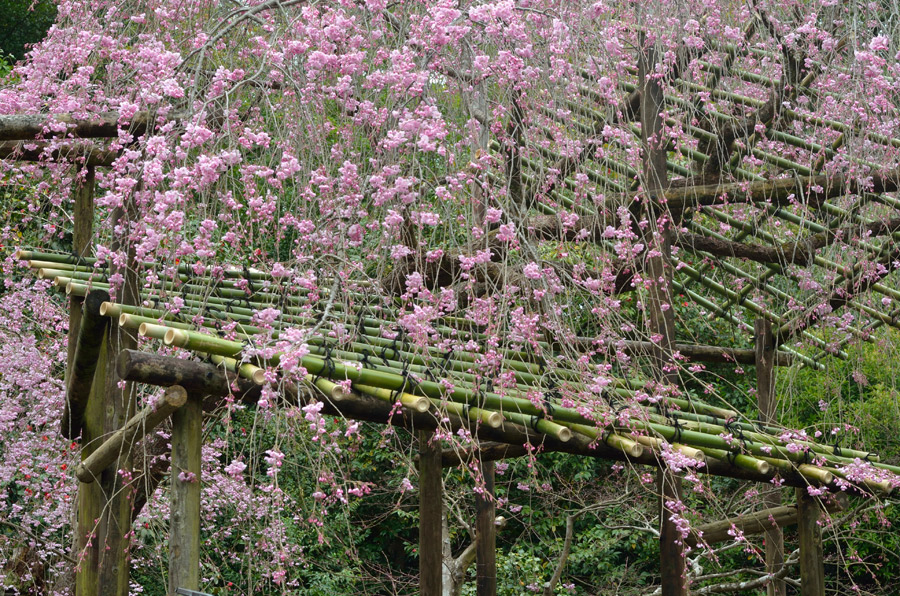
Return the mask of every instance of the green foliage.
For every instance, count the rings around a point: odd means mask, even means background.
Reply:
[[[19,60],[23,58],[29,46],[42,40],[48,30],[55,20],[57,12],[56,3],[51,0],[6,0],[0,13],[0,56],[12,56],[12,61]],[[0,68],[0,78],[8,72],[8,64],[4,63]]]

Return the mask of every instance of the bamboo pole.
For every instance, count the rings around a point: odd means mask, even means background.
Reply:
[[[202,406],[197,396],[191,394],[185,404],[173,413],[172,454],[172,477],[169,552],[169,593],[173,595],[178,588],[199,590],[199,570],[201,494]]]
[[[112,435],[89,456],[78,465],[74,474],[82,483],[90,483],[99,478],[102,471],[116,460],[123,451],[128,452],[136,441],[153,431],[160,424],[187,401],[187,391],[179,385],[173,385],[165,390],[162,396],[154,403],[146,407],[139,413],[133,417],[119,430]]]

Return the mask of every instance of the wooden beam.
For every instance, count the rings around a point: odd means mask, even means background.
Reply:
[[[50,162],[64,160],[77,163],[91,168],[99,166],[109,167],[119,156],[119,152],[105,149],[87,143],[65,144],[54,146],[45,141],[2,141],[0,145],[0,160],[34,162]]]
[[[419,536],[419,596],[442,596],[442,558],[441,529],[443,505],[442,496],[442,471],[440,459],[440,446],[432,432],[423,430],[418,432],[419,442]]]
[[[246,403],[255,403],[259,398],[261,387],[250,380],[241,378],[225,369],[209,363],[173,358],[150,353],[127,349],[118,354],[116,369],[120,378],[129,381],[160,386],[181,385],[191,394],[201,396],[205,411],[213,411],[223,404],[222,397],[232,395],[239,401]]]
[[[805,488],[796,489],[798,508],[798,528],[800,552],[801,596],[825,596],[822,533],[819,523],[822,513],[822,509],[817,499],[810,496]]]
[[[31,141],[44,138],[65,136],[79,138],[118,138],[120,128],[136,136],[143,135],[156,121],[156,115],[148,112],[139,112],[124,122],[120,122],[120,114],[113,112],[106,112],[89,118],[75,118],[67,114],[45,115],[10,115],[0,116],[0,141]],[[48,126],[66,124],[65,133],[49,130]],[[166,118],[178,120],[179,114]]]
[[[443,467],[454,467],[471,461],[490,462],[511,458],[520,457],[526,455],[529,451],[522,445],[512,445],[503,443],[489,442],[480,442],[475,450],[464,450],[452,449],[442,450],[441,455],[441,463]]]
[[[94,482],[100,475],[102,471],[116,460],[123,451],[129,451],[138,439],[150,433],[180,407],[184,405],[187,399],[187,391],[181,386],[175,385],[166,389],[164,393],[154,404],[146,406],[142,411],[128,421],[123,428],[112,435],[76,468],[75,475],[82,482],[87,483]]]
[[[88,403],[91,396],[96,370],[109,321],[107,317],[101,316],[99,310],[102,303],[109,300],[109,294],[103,290],[93,290],[87,295],[83,305],[79,304],[77,308],[79,312],[84,311],[78,323],[78,333],[72,362],[68,369],[66,397],[60,428],[61,434],[68,439],[74,439],[81,435]]]
[[[711,545],[726,541],[733,540],[734,536],[728,532],[735,530],[746,536],[761,534],[774,527],[782,528],[798,524],[798,507],[793,505],[770,508],[755,512],[701,525],[694,528],[686,541],[688,545],[695,546],[701,542]],[[830,498],[826,504],[826,510],[830,512],[842,511],[846,506],[847,498],[845,493],[838,493],[833,496],[842,498]]]
[[[202,406],[198,396],[187,397],[187,403],[173,414],[170,530],[169,547],[169,594],[174,594],[179,587],[199,591],[199,560],[200,538],[201,495]]]
[[[476,494],[476,596],[497,596],[496,534],[496,502],[494,496],[495,466],[493,461],[482,461],[481,467],[485,485],[484,493]]]
[[[764,425],[774,425],[777,421],[776,412],[777,402],[775,394],[774,358],[775,347],[771,324],[766,318],[760,318],[755,321],[755,361],[757,398],[759,419]],[[777,574],[783,566],[785,561],[783,532],[780,526],[770,524],[765,529],[765,560],[767,573]],[[767,596],[786,596],[786,583],[781,579],[777,579],[767,585]],[[771,507],[777,507],[781,502],[781,492],[776,489],[765,495],[764,502]]]

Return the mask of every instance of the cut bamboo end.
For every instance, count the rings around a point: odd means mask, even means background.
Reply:
[[[494,411],[492,412],[486,412],[482,419],[485,424],[492,428],[500,428],[504,420],[503,416],[498,412]]]
[[[102,316],[112,316],[110,311],[114,304],[110,302],[105,302],[101,304],[99,311]]]
[[[821,468],[807,464],[800,464],[797,468],[800,473],[806,478],[820,482],[825,485],[830,485],[834,480],[834,475],[830,472]]]
[[[182,330],[174,329],[168,329],[163,337],[163,341],[165,345],[180,347],[185,347],[189,342],[189,335]]]
[[[756,463],[756,470],[760,473],[766,475],[770,474],[772,472],[771,465],[767,462],[759,460],[757,465]]]
[[[121,327],[129,328],[129,327],[133,328],[135,324],[133,320],[129,314],[123,313],[118,317],[118,325]],[[101,315],[103,315],[103,308],[101,305]],[[141,323],[136,326],[140,327]]]
[[[53,287],[57,290],[62,291],[66,291],[67,295],[71,291],[68,287],[70,282],[69,278],[59,277],[59,276],[53,279]]]
[[[266,380],[266,376],[264,370],[260,368],[256,368],[250,375],[250,379],[257,385],[261,386],[265,384]]]
[[[703,452],[698,449],[685,445],[680,444],[676,444],[672,447],[684,455],[695,460],[699,462],[706,462],[706,456]]]
[[[562,426],[556,433],[556,437],[563,442],[567,442],[572,439],[573,434],[571,430],[567,427]]]
[[[49,269],[42,268],[37,270],[37,276],[39,279],[43,279],[48,278],[51,274]]]
[[[172,407],[178,408],[185,404],[188,398],[188,394],[185,388],[179,385],[174,385],[167,388],[162,398],[163,402]]]
[[[29,251],[18,250],[13,253],[13,259],[17,261],[24,260],[26,260],[28,255]]]
[[[609,433],[606,437],[604,441],[607,445],[614,447],[622,451],[627,455],[631,457],[639,457],[643,455],[644,449],[642,445],[637,442],[616,433]],[[661,445],[661,441],[657,444]]]
[[[402,402],[405,406],[410,408],[420,413],[423,413],[429,410],[431,406],[430,400],[426,397],[409,395],[410,399],[403,399]],[[403,396],[404,398],[409,394]]]

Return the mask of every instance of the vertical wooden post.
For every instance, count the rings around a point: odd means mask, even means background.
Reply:
[[[133,455],[130,451],[121,453],[117,461],[101,474],[101,483],[105,496],[105,501],[99,527],[100,550],[98,596],[127,596],[129,592],[130,556],[134,486],[132,481],[133,467]],[[103,407],[104,417],[104,433],[108,435],[118,431],[136,411],[136,396],[134,383],[121,383],[116,366],[118,355],[123,349],[135,349],[137,345],[136,336],[114,325],[109,329],[106,363],[105,390]],[[123,228],[122,238],[117,238],[110,244],[113,251],[125,249],[127,257],[125,268],[110,267],[110,274],[120,273],[124,279],[123,287],[118,291],[116,301],[122,304],[133,305],[139,304],[139,295],[135,251],[127,239],[131,224],[137,220],[135,197],[127,197],[125,207],[115,209],[112,216],[114,224]]]
[[[642,33],[639,38],[639,81],[641,85],[641,113],[643,153],[643,188],[647,195],[645,211],[641,214],[651,221],[644,235],[648,249],[657,251],[659,255],[647,259],[644,268],[644,277],[650,280],[648,307],[651,333],[659,338],[650,352],[657,380],[662,383],[673,383],[676,379],[669,367],[673,365],[672,352],[674,341],[674,303],[671,297],[672,268],[671,263],[672,227],[671,215],[651,204],[651,194],[667,186],[666,152],[660,137],[662,130],[663,91],[657,79],[650,76],[657,61],[655,48],[646,46],[646,38]],[[687,595],[685,558],[678,530],[670,518],[674,513],[666,504],[670,501],[679,501],[681,496],[681,479],[662,466],[658,472],[657,483],[660,501],[660,569],[662,596],[683,596]]]
[[[100,547],[97,534],[97,524],[105,499],[102,489],[95,484],[79,483],[75,509],[74,555],[79,562],[76,568],[75,591],[77,596],[98,594],[98,569],[100,554]],[[93,166],[85,166],[77,172],[72,191],[74,208],[73,251],[77,256],[88,256],[91,251],[93,231],[95,174]],[[100,444],[104,432],[102,404],[106,370],[104,366],[98,366],[95,371],[91,394],[85,412],[84,423],[81,435],[81,459],[86,458]],[[67,341],[67,357],[66,382],[71,374],[82,316],[82,297],[69,296],[69,327]],[[106,342],[104,338],[98,360],[104,363],[106,354]]]
[[[481,463],[485,484],[485,493],[476,497],[476,596],[496,596],[497,590],[496,545],[496,502],[494,498],[495,468],[495,461],[485,461]]]
[[[186,404],[172,415],[173,421],[171,468],[171,499],[169,553],[169,594],[173,596],[179,587],[199,591],[199,558],[200,536],[202,418],[202,403],[197,395],[189,395]]]
[[[774,390],[774,370],[775,346],[770,322],[765,318],[755,320],[755,359],[757,398],[760,421],[765,424],[772,424],[776,422],[776,408],[777,402]],[[784,561],[784,541],[782,527],[771,527],[764,532],[766,569],[768,573],[776,573],[782,568]],[[780,579],[767,584],[767,596],[786,596],[786,583]],[[776,490],[766,495],[763,501],[767,508],[776,507],[781,504],[780,493]]]
[[[442,494],[442,472],[440,446],[436,441],[432,443],[433,434],[429,431],[419,431],[420,454],[419,460],[419,564],[420,596],[442,596],[442,559],[441,528],[443,507]]]
[[[72,194],[74,206],[73,251],[74,255],[81,257],[89,256],[93,232],[95,171],[93,166],[86,166],[77,171],[73,185]],[[72,366],[81,318],[81,307],[83,299],[70,294],[69,301],[69,329],[67,339],[67,375]]]
[[[824,583],[824,566],[821,528],[818,523],[821,517],[822,510],[818,501],[809,495],[805,488],[796,488],[798,515],[798,527],[800,554],[801,596],[824,596],[825,592]]]

